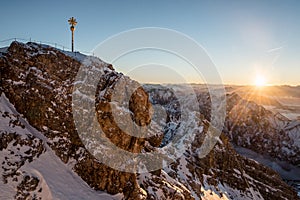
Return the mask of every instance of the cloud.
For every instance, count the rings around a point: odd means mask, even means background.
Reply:
[[[281,47],[273,48],[268,50],[267,53],[269,53],[277,51],[282,49],[283,47],[282,45]]]

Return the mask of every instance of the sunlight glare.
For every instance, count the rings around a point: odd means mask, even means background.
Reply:
[[[255,86],[260,87],[265,86],[266,85],[266,81],[265,77],[261,75],[257,75],[255,79]]]

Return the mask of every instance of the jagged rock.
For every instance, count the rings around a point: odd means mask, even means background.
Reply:
[[[219,197],[226,196],[231,199],[285,199],[298,199],[297,195],[294,190],[290,188],[290,186],[283,182],[281,177],[274,171],[254,161],[241,156],[235,151],[230,142],[231,140],[225,134],[221,134],[220,139],[210,153],[206,157],[199,159],[197,151],[202,144],[205,134],[196,134],[196,136],[192,144],[191,148],[186,148],[184,156],[166,168],[163,169],[163,173],[167,173],[165,176],[183,184],[192,193],[200,198],[208,199],[207,190],[211,190],[210,194],[212,198],[216,192]],[[163,105],[171,104],[175,97],[170,97],[169,101],[164,98],[164,94],[169,90],[164,91],[161,86],[152,86],[151,90],[148,89],[152,102],[159,103],[161,100]],[[197,93],[198,101],[203,100],[199,107],[204,108],[210,105],[208,91],[202,91]],[[169,116],[168,119],[173,119],[174,123],[181,122],[179,117]],[[147,179],[143,178],[141,182],[150,182],[152,176],[148,175]],[[209,122],[203,123],[205,133],[208,129]],[[241,192],[241,196],[237,195],[233,190],[228,188],[234,188],[234,190]],[[232,105],[239,105],[235,102],[229,102],[228,109]],[[172,115],[178,116],[177,112],[169,112],[168,115]],[[147,186],[149,191],[151,187],[155,187],[155,183]],[[205,115],[205,118],[209,119],[209,115]]]
[[[51,47],[41,47],[40,45],[32,43],[25,44],[13,42],[6,53],[5,57],[0,58],[2,83],[1,88],[5,94],[15,106],[18,112],[22,113],[33,126],[41,132],[49,139],[48,143],[65,164],[71,159],[77,160],[74,169],[83,179],[95,189],[104,190],[112,194],[119,193],[125,189],[128,195],[133,195],[132,191],[139,190],[135,180],[136,179],[134,174],[117,171],[100,163],[86,150],[78,156],[79,149],[83,147],[80,139],[76,131],[71,110],[72,85],[79,67],[82,66],[80,62]],[[117,143],[114,139],[121,141],[120,145],[126,150],[132,149],[135,152],[139,152],[142,148],[141,142],[137,141],[136,146],[132,145],[136,139],[125,134],[121,135],[115,133],[114,137],[109,139]],[[148,117],[144,118],[144,111],[137,108],[133,117],[141,123],[147,123]],[[118,75],[112,69],[111,65],[105,63],[98,59],[95,64],[101,65],[105,68],[108,68],[112,75]],[[148,97],[138,96],[139,100],[143,99],[147,104]],[[146,95],[140,88],[138,94]],[[133,99],[134,104],[137,100]]]
[[[267,110],[262,106],[258,105],[254,102],[245,100],[236,94],[234,93],[228,96],[227,110],[228,110],[227,118],[225,124],[224,131],[229,137],[233,143],[239,146],[247,148],[259,153],[260,154],[268,155],[274,158],[288,162],[294,165],[300,165],[300,146],[299,142],[300,125],[299,121],[292,121],[279,114],[275,114],[272,112]]]

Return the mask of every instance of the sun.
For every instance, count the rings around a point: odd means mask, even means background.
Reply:
[[[262,75],[258,74],[260,75],[256,75],[255,82],[254,83],[256,87],[261,87],[266,86],[266,78]]]

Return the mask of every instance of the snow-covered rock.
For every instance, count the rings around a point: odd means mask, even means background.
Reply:
[[[297,193],[282,180],[276,172],[252,160],[240,156],[232,147],[227,136],[214,137],[217,130],[208,128],[210,124],[208,119],[210,110],[206,103],[210,101],[209,95],[196,93],[201,113],[192,104],[190,93],[185,95],[184,87],[178,86],[172,91],[159,86],[137,87],[131,95],[132,85],[138,84],[114,70],[110,64],[105,63],[98,58],[69,54],[48,46],[31,43],[25,44],[14,42],[0,57],[1,81],[0,89],[1,95],[1,148],[2,176],[4,181],[0,186],[2,198],[81,199],[195,199],[297,199]],[[74,108],[71,101],[75,96],[82,104],[82,121],[88,110],[84,107],[91,105],[95,107],[96,120],[102,128],[107,140],[126,152],[137,153],[165,152],[168,148],[174,155],[172,163],[161,163],[162,169],[143,173],[130,173],[115,169],[101,162],[87,150],[88,146],[82,145],[91,142],[80,137],[73,118]],[[134,137],[136,129],[126,126],[127,121],[122,121],[122,116],[130,116],[132,122],[140,127],[149,126],[150,137]],[[208,134],[216,144],[206,156],[201,156],[201,146]],[[82,70],[82,80],[77,80],[76,78],[78,70]],[[97,127],[87,127],[86,134]],[[283,126],[289,128],[295,127],[279,122]],[[179,99],[173,92],[182,94]],[[161,113],[156,116],[152,109]],[[112,161],[117,154],[109,157]],[[88,84],[82,86],[83,79]],[[181,152],[180,156],[176,155],[176,151]],[[115,94],[117,87],[120,93]],[[128,101],[117,101],[124,98]],[[96,82],[96,86],[88,83]],[[96,91],[91,93],[85,91]],[[185,109],[180,109],[182,105]]]

